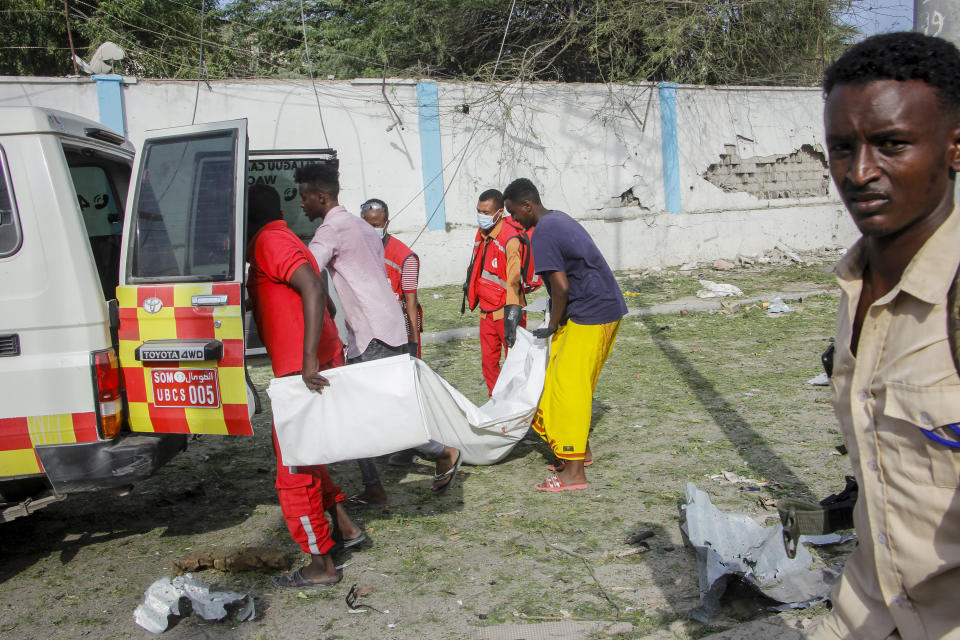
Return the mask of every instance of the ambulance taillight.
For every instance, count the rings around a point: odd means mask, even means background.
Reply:
[[[91,354],[93,374],[95,386],[95,401],[100,437],[104,439],[114,438],[120,431],[123,421],[123,408],[120,370],[118,360],[112,348],[101,351],[96,351]]]

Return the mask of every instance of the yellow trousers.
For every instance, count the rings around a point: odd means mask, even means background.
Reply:
[[[568,460],[584,460],[591,422],[592,399],[599,375],[611,351],[617,335],[621,321],[597,325],[581,325],[569,320],[552,337],[544,387],[537,413],[532,425],[534,429],[550,446],[557,458]]]

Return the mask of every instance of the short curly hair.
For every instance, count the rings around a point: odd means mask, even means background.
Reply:
[[[308,184],[314,189],[321,191],[333,198],[338,196],[340,188],[338,166],[330,163],[323,163],[319,164],[309,164],[296,168],[294,172],[294,182],[301,184]]]
[[[512,201],[518,204],[525,200],[529,200],[537,204],[542,204],[539,192],[531,180],[527,178],[518,178],[511,182],[506,188],[503,193],[503,199]]]
[[[845,84],[862,84],[877,80],[921,80],[935,89],[942,105],[951,112],[960,112],[960,51],[951,43],[943,39],[914,32],[897,32],[872,36],[851,47],[825,71],[823,82],[824,95],[828,96],[835,86]]]

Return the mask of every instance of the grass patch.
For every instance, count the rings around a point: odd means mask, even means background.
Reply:
[[[202,572],[197,576],[221,589],[250,593],[258,599],[258,621],[236,625],[237,638],[324,637],[471,637],[475,627],[519,621],[514,612],[533,617],[569,615],[632,622],[637,634],[667,634],[680,620],[688,637],[702,637],[736,622],[728,617],[707,628],[686,618],[698,602],[696,561],[681,540],[676,512],[687,482],[697,483],[721,509],[762,519],[775,516],[757,504],[757,498],[789,496],[818,499],[841,488],[850,461],[829,454],[840,441],[829,402],[829,390],[805,384],[820,371],[819,357],[835,327],[836,296],[804,296],[791,313],[768,317],[759,307],[728,315],[700,313],[625,318],[616,344],[595,391],[591,439],[596,464],[588,469],[589,490],[548,496],[531,488],[545,477],[549,453],[544,444],[519,444],[502,463],[488,467],[462,467],[454,486],[441,497],[428,492],[433,465],[379,466],[391,500],[389,508],[354,512],[374,544],[348,558],[340,587],[303,598],[274,590],[266,574]],[[171,572],[169,562],[185,550],[246,544],[282,549],[301,564],[305,556],[291,540],[277,505],[268,398],[264,392],[265,413],[255,416],[253,438],[204,437],[128,495],[82,494],[5,525],[3,548],[10,567],[3,575],[0,628],[31,637],[62,637],[66,617],[104,639],[142,635],[129,616],[152,581]],[[829,288],[830,276],[817,267],[775,266],[721,273],[704,270],[691,274],[620,274],[631,305],[656,304],[690,294],[698,288],[697,276],[738,285],[747,293]],[[486,401],[478,339],[423,346],[424,360],[475,403]],[[460,287],[422,289],[427,331],[475,324],[478,315],[459,317]],[[347,615],[343,596],[354,583],[368,591],[363,600],[390,614]],[[361,489],[357,464],[346,462],[328,466],[334,479],[348,495]],[[777,484],[747,493],[710,477],[724,470]],[[623,558],[624,538],[643,529],[653,531],[648,552]],[[191,616],[172,633],[192,637],[209,633],[209,625]],[[272,378],[268,363],[249,369],[256,385],[262,390]],[[621,609],[619,618],[599,588]],[[85,578],[65,586],[65,575]],[[788,615],[811,616],[823,608]]]

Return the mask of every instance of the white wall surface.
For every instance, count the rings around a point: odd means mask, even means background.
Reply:
[[[822,145],[822,98],[818,89],[725,88],[679,87],[676,96],[683,214],[665,214],[661,156],[660,102],[656,85],[577,85],[545,83],[514,85],[439,83],[440,130],[447,230],[423,231],[429,213],[425,207],[416,83],[412,81],[323,81],[316,84],[300,80],[211,81],[210,85],[179,81],[135,80],[124,86],[127,133],[136,144],[147,130],[189,124],[195,113],[197,123],[247,117],[251,148],[336,148],[341,161],[342,203],[355,213],[364,199],[379,196],[391,206],[391,230],[413,247],[421,255],[421,283],[431,285],[462,281],[475,230],[476,195],[486,188],[503,188],[515,177],[529,177],[540,187],[545,206],[564,210],[583,221],[614,269],[640,268],[755,253],[779,243],[800,250],[849,244],[858,236],[831,187],[829,198],[760,200],[744,192],[725,192],[702,177],[732,144],[741,158],[795,153],[802,145]],[[29,105],[57,108],[98,120],[97,91],[89,79],[0,78],[0,106]],[[621,206],[621,195],[631,191],[630,206]]]

